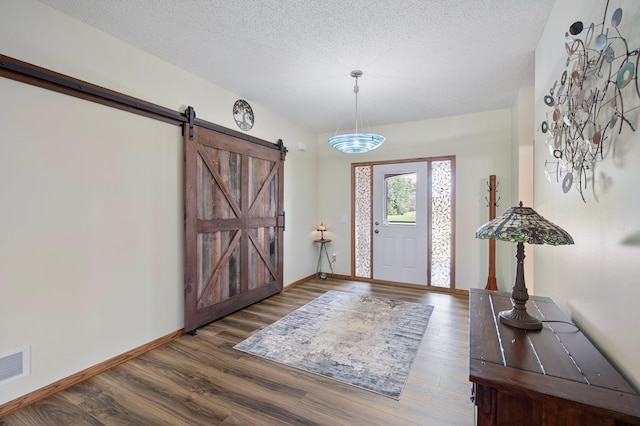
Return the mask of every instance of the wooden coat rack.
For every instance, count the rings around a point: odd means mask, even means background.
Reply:
[[[496,239],[489,239],[489,256],[488,277],[485,289],[488,290],[498,290],[495,272],[495,247]],[[488,184],[489,188],[488,190],[489,194],[488,204],[489,208],[489,220],[495,219],[497,202],[496,200],[497,188],[496,175],[490,175]]]

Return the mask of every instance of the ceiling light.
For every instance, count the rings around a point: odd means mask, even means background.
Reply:
[[[361,153],[370,151],[381,145],[386,139],[382,136],[377,134],[367,133],[358,133],[358,123],[360,118],[358,112],[358,95],[359,89],[358,82],[358,78],[362,76],[363,72],[359,70],[355,70],[351,72],[351,76],[355,78],[354,92],[355,94],[355,116],[356,120],[355,127],[355,133],[335,135],[327,140],[331,147],[343,153]]]

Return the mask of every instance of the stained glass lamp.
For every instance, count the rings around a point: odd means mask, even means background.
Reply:
[[[511,297],[513,306],[512,310],[499,312],[499,318],[502,323],[518,328],[530,330],[538,330],[542,328],[542,324],[539,319],[527,313],[525,304],[529,298],[524,278],[524,243],[535,244],[563,245],[574,244],[572,237],[563,229],[547,220],[530,207],[523,207],[522,202],[518,206],[511,208],[501,215],[480,227],[476,232],[475,237],[483,239],[492,239],[517,243],[517,250],[516,255],[517,263],[516,278]]]

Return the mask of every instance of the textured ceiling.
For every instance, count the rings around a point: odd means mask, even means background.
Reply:
[[[39,0],[44,3],[230,91],[252,103],[257,103],[315,132],[332,132],[353,127],[355,120],[352,70],[359,69],[365,74],[358,81],[360,88],[358,103],[367,125],[374,126],[477,112],[510,107],[519,88],[532,86],[534,79],[534,50],[555,0],[161,0]]]

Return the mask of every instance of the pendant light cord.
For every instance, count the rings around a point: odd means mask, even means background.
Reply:
[[[358,134],[358,94],[359,90],[358,81],[358,76],[354,76],[355,78],[354,92],[355,94],[355,133]]]

